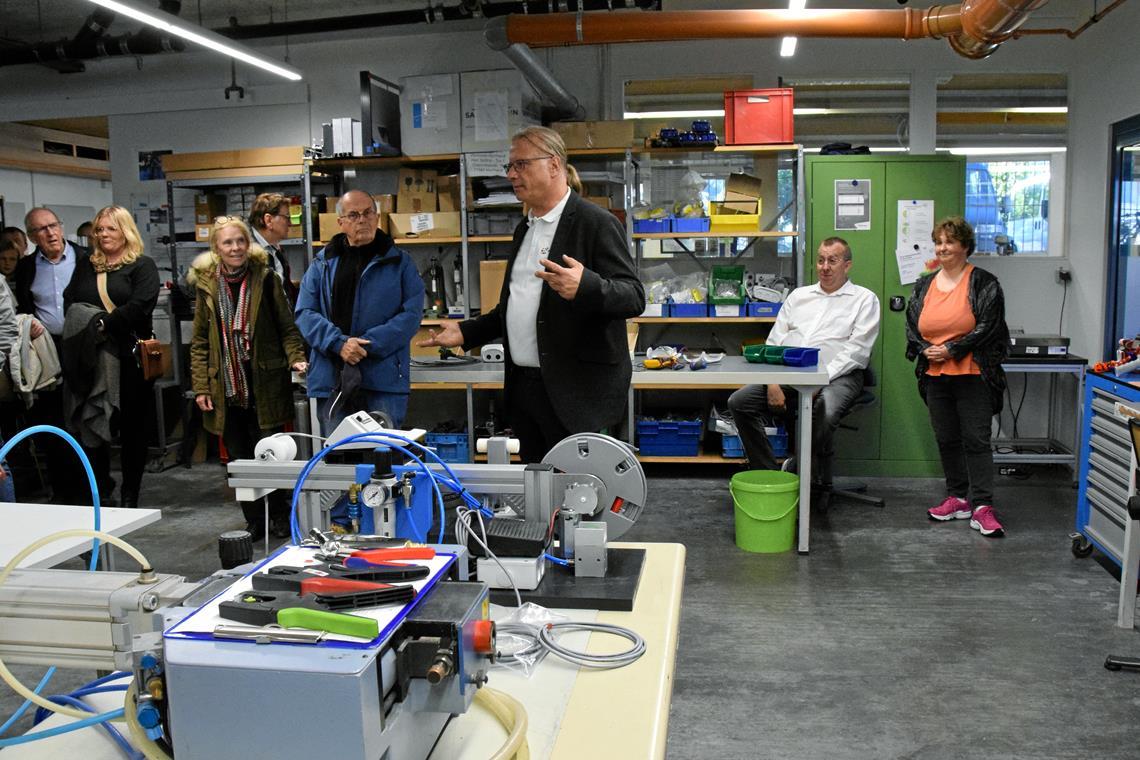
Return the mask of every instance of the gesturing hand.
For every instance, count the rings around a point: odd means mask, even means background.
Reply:
[[[349,337],[343,345],[340,351],[340,356],[345,363],[350,365],[354,365],[358,363],[367,356],[366,347],[371,341],[353,337]]]
[[[573,300],[576,296],[584,269],[583,264],[564,254],[563,259],[567,266],[562,266],[548,259],[540,259],[538,263],[544,267],[545,271],[536,271],[535,276],[543,280],[559,295],[566,300]]]
[[[434,346],[445,347],[453,347],[462,345],[463,341],[463,335],[458,325],[458,321],[446,321],[441,326],[439,330],[429,330],[429,337],[417,342],[417,346],[422,347],[430,347]]]

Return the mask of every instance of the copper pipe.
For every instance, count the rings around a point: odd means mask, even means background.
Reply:
[[[1074,39],[1094,24],[1102,20],[1105,16],[1124,2],[1124,0],[1116,0],[1100,12],[1095,13],[1083,24],[1074,30],[1060,28],[1016,30],[1012,36],[1015,39],[1025,36],[1034,35],[1045,35],[1062,34],[1066,36],[1070,39]]]
[[[905,9],[833,10],[728,10],[616,13],[555,14],[544,17],[512,15],[507,18],[507,37],[511,43],[524,43],[534,47],[583,44],[603,44],[676,40],[777,37],[781,36],[915,39],[956,34],[963,28],[955,6],[941,6],[925,10]]]
[[[911,39],[947,37],[953,50],[968,58],[983,58],[994,52],[1000,44],[1014,35],[1030,14],[1048,0],[965,0],[959,5],[935,6],[927,9],[779,10],[723,10],[638,13],[586,13],[533,16],[509,15],[506,20],[506,36],[510,43],[523,43],[535,47],[712,39],[743,39],[792,36],[811,38],[878,38]]]

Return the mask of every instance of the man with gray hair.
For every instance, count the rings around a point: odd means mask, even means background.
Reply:
[[[624,321],[645,311],[644,289],[634,269],[623,227],[610,212],[584,200],[570,187],[576,172],[568,165],[565,144],[555,131],[541,127],[529,127],[514,135],[504,171],[529,217],[517,227],[498,306],[460,324],[449,321],[421,345],[472,347],[503,339],[506,352],[505,391],[508,419],[519,444],[523,463],[538,462],[555,443],[572,433],[593,432],[617,423],[625,416],[632,369]]]
[[[64,316],[63,292],[70,282],[78,262],[89,255],[88,248],[68,242],[61,222],[55,212],[45,207],[34,207],[25,214],[25,228],[35,247],[34,251],[19,261],[14,274],[14,291],[17,312],[35,316],[30,332],[33,339],[47,329],[60,356]],[[66,504],[84,504],[90,501],[85,474],[70,446],[57,436],[49,435],[43,442],[52,476],[53,501]],[[28,412],[32,423],[63,427],[63,411],[62,390],[57,388],[37,392],[36,401]],[[103,504],[110,504],[110,492],[102,494]]]
[[[423,307],[425,286],[410,256],[378,229],[376,203],[369,193],[353,189],[342,196],[336,206],[341,233],[336,234],[318,254],[303,276],[296,308],[297,325],[311,350],[307,380],[308,396],[320,399],[318,412],[323,434],[331,433],[345,416],[360,410],[384,412],[394,427],[399,427],[405,417],[410,386],[410,341],[419,328]]]
[[[864,385],[864,372],[879,332],[880,304],[874,292],[850,282],[849,275],[853,262],[850,246],[841,237],[830,237],[819,245],[816,262],[817,283],[795,289],[784,302],[767,339],[767,345],[819,348],[819,365],[828,372],[829,384],[816,393],[813,406],[813,474],[822,492],[830,491],[832,483],[831,467],[833,435],[840,421],[860,394]],[[776,384],[745,386],[732,394],[727,403],[752,469],[778,469],[765,429],[769,417],[788,419],[796,407],[793,389]]]

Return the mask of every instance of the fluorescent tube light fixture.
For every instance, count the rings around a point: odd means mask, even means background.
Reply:
[[[978,146],[972,147],[935,148],[939,152],[947,152],[953,155],[964,156],[1006,155],[1028,155],[1066,152],[1066,147],[1056,146],[1036,146],[1032,147],[1026,146]]]
[[[794,56],[797,44],[797,37],[791,36],[781,38],[780,57],[790,57]],[[793,11],[803,11],[806,7],[806,0],[789,0],[788,10]]]
[[[293,81],[300,81],[303,75],[296,69],[286,64],[261,56],[245,46],[216,33],[189,23],[175,16],[156,9],[147,8],[122,0],[89,0],[95,4],[122,15],[269,72]]]
[[[725,113],[723,109],[691,110],[665,110],[636,112],[638,111],[627,111],[623,113],[623,119],[675,119],[694,118],[694,119],[723,117]]]

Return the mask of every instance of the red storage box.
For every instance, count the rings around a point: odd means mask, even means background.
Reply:
[[[727,145],[736,145],[792,143],[794,139],[793,114],[793,88],[775,88],[768,89],[728,91],[724,92],[725,114],[725,137]]]

